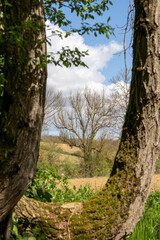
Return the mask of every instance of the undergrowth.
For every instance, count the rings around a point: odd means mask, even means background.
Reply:
[[[73,189],[70,189],[69,184],[69,180],[64,176],[59,175],[57,171],[53,169],[46,168],[42,169],[38,168],[36,172],[36,175],[32,184],[26,193],[26,196],[33,198],[40,201],[47,202],[54,202],[59,203],[70,202],[79,201],[77,202],[83,201],[87,199],[95,193],[88,186],[78,189],[77,190],[75,186]],[[128,239],[131,240],[160,240],[160,192],[153,192],[149,195],[141,220],[137,224],[132,234]],[[41,233],[39,229],[36,227],[33,233],[33,236],[29,236],[27,233],[23,233],[19,234],[18,229],[18,219],[13,215],[13,222],[12,235],[11,239],[24,240],[45,240],[45,233]]]
[[[87,185],[78,189],[74,185],[73,189],[69,187],[69,179],[63,175],[59,175],[57,170],[50,168],[46,167],[48,168],[39,168],[37,169],[35,177],[32,184],[27,191],[25,195],[30,198],[44,202],[64,203],[67,202],[78,202],[83,201],[87,199],[94,194],[94,191],[90,189],[91,188]]]
[[[152,192],[149,196],[146,203],[142,218],[141,219],[137,224],[132,234],[129,238],[129,240],[160,240],[160,192]]]

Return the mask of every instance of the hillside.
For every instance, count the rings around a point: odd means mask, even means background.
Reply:
[[[60,174],[64,174],[70,178],[76,178],[83,177],[83,159],[81,150],[77,147],[71,147],[67,144],[63,142],[62,141],[58,136],[43,136],[41,140],[40,147],[40,153],[38,165],[39,166],[47,165],[47,166],[52,168],[52,167],[57,169]],[[105,145],[97,164],[95,168],[94,177],[100,177],[105,176],[105,177],[109,176],[109,174],[113,164],[114,157],[117,151],[119,142],[110,139],[106,139]],[[160,174],[160,156],[159,158],[156,167],[156,174]]]
[[[83,159],[81,150],[77,147],[71,147],[67,144],[62,142],[58,137],[46,136],[44,138],[43,136],[40,145],[40,153],[38,165],[40,166],[43,165],[49,165],[47,166],[53,167],[59,170],[59,173],[64,174],[72,178],[75,177],[83,177]],[[94,176],[108,176],[113,163],[113,160],[117,150],[118,146],[118,141],[114,141],[109,139],[107,139],[105,143],[105,145],[104,149],[101,154],[100,159],[98,159],[98,167],[96,166],[95,172]]]

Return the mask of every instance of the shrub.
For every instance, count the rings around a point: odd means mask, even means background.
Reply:
[[[25,195],[28,197],[44,202],[49,202],[62,203],[67,202],[82,201],[87,199],[94,194],[93,190],[90,189],[88,185],[82,188],[78,189],[74,186],[73,190],[69,188],[69,179],[63,175],[59,175],[57,170],[50,168],[46,167],[44,168],[38,168],[36,172],[36,175],[31,186],[30,186]]]

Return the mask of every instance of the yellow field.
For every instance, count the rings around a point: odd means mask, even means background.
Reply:
[[[80,164],[82,160],[81,157],[75,156],[70,154],[78,153],[78,151],[81,155],[81,150],[77,147],[73,147],[71,148],[68,144],[58,143],[54,143],[45,141],[41,141],[40,146],[40,158],[39,158],[41,162],[46,162],[44,161],[53,162],[51,161],[56,162],[61,163],[61,164],[69,162],[68,163]],[[58,152],[59,149],[63,151],[62,152]],[[49,157],[49,161],[48,159]]]
[[[57,155],[58,159],[61,163],[68,162],[76,164],[80,164],[81,162],[81,158],[76,156],[69,155],[61,153],[58,153],[57,151]],[[59,148],[63,150],[63,151],[68,153],[71,154],[78,152],[82,152],[81,151],[78,147],[72,147],[72,148],[67,144],[59,143],[55,145],[55,149],[58,149]]]
[[[97,177],[92,178],[82,178],[74,179],[70,179],[70,184],[72,188],[74,185],[78,188],[77,189],[81,186],[85,186],[87,184],[93,189],[99,189],[103,187],[107,181],[108,178],[106,177]],[[156,191],[154,190],[160,191],[160,175],[154,175],[152,182],[151,191]]]
[[[76,147],[72,146],[74,147],[71,147],[67,144],[59,143],[57,143],[55,144],[56,148],[60,148],[64,151],[70,153],[74,153],[79,151],[80,152],[81,151],[80,148]]]

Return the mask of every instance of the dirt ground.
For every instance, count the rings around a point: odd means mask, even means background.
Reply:
[[[93,189],[99,189],[103,187],[107,181],[108,178],[106,177],[94,177],[92,178],[84,178],[70,179],[70,183],[71,187],[75,185],[77,188],[77,189],[81,186],[85,186],[87,184]],[[152,180],[151,191],[160,191],[160,175],[154,175],[153,179]]]

